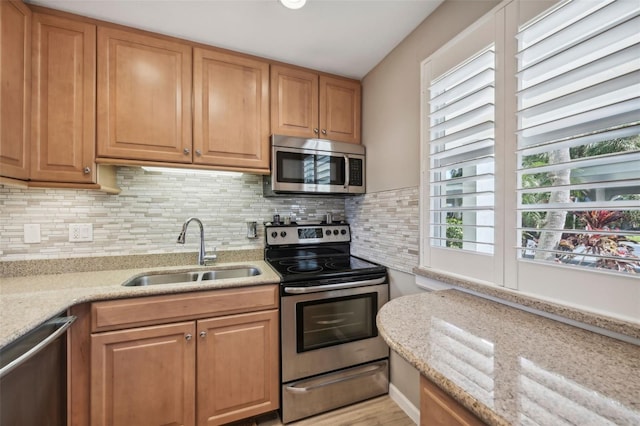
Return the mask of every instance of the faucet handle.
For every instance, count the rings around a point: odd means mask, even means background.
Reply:
[[[205,256],[203,257],[203,261],[206,266],[207,261],[212,262],[213,262],[217,259],[216,248],[215,246],[213,249],[213,253],[207,256],[205,251]]]

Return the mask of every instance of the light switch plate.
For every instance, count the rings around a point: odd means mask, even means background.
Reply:
[[[89,242],[93,241],[93,233],[92,224],[88,223],[82,224],[69,224],[69,242]]]
[[[37,243],[41,243],[40,224],[24,224],[24,232],[23,237],[24,243],[30,244]]]

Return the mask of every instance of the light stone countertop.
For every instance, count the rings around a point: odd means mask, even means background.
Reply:
[[[381,334],[392,349],[412,364],[424,375],[481,419],[491,425],[640,425],[640,347],[455,290],[443,290],[397,298],[384,305],[377,317],[377,324]]]
[[[217,263],[209,266],[187,265],[164,267],[153,267],[53,274],[47,275],[33,275],[4,278],[0,278],[0,348],[54,316],[79,303],[112,299],[177,293],[280,283],[280,278],[264,260],[247,260],[245,261]],[[256,276],[187,283],[157,285],[138,287],[125,287],[121,285],[133,276],[156,271],[187,271],[199,269],[205,270],[230,268],[244,265],[256,266],[262,273]]]

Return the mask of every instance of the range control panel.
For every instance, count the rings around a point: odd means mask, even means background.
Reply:
[[[266,244],[272,246],[279,245],[331,243],[342,242],[350,242],[351,238],[349,225],[343,224],[337,224],[335,225],[312,225],[298,226],[294,225],[290,226],[268,226],[265,228],[266,236]]]

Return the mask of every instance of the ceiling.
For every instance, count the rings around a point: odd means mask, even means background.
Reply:
[[[306,6],[298,10],[285,9],[277,0],[27,0],[28,3],[35,4],[177,37],[357,79],[361,79],[432,12],[444,0],[307,0]]]

